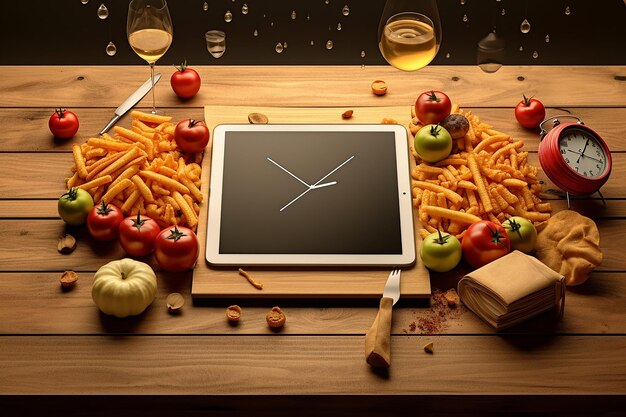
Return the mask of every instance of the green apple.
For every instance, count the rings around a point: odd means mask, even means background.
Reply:
[[[431,270],[438,272],[446,272],[451,270],[457,266],[462,256],[462,249],[461,244],[456,237],[447,233],[443,233],[438,230],[439,232],[430,234],[423,240],[420,251],[420,256],[425,266]]]
[[[437,162],[446,158],[449,156],[452,149],[452,138],[450,134],[446,129],[439,125],[430,124],[425,126],[419,130],[414,139],[414,148],[423,161],[433,163]]]
[[[535,248],[537,237],[537,231],[533,224],[528,219],[521,217],[515,216],[504,221],[502,225],[505,229],[511,243],[511,249],[521,251],[525,253],[530,253]]]

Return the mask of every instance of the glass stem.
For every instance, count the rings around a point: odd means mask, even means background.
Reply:
[[[154,68],[155,64],[156,63],[153,62],[149,63],[151,72],[152,88],[152,105],[153,103],[152,110],[152,114],[156,114],[157,113],[156,109],[155,100],[155,87],[154,72]]]

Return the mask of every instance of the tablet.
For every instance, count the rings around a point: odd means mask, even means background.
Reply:
[[[406,266],[414,263],[416,257],[410,181],[407,130],[401,125],[251,125],[218,125],[213,131],[207,233],[206,260],[211,265],[304,266]]]

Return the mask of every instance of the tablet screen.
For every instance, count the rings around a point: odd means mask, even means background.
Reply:
[[[219,254],[401,254],[402,250],[396,147],[393,131],[226,131],[224,139],[219,248]]]

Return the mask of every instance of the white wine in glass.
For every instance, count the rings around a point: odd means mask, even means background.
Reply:
[[[130,45],[137,55],[148,62],[150,66],[152,80],[153,84],[152,89],[152,98],[153,106],[152,113],[156,113],[154,78],[154,66],[157,60],[161,58],[167,51],[172,43],[173,35],[173,28],[167,4],[165,0],[132,0],[129,6],[127,25],[127,34]]]
[[[442,38],[442,33],[437,0],[386,0],[379,23],[378,34],[379,48],[381,53],[388,63],[397,68],[406,71],[416,71],[428,65],[438,53]]]
[[[389,64],[404,71],[414,71],[422,68],[429,64],[437,54],[438,48],[437,35],[434,24],[430,18],[419,13],[405,12],[391,16],[387,21],[380,35],[379,44],[380,51]]]

